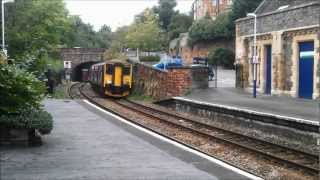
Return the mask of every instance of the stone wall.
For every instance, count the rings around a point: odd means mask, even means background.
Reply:
[[[152,97],[157,100],[175,96],[179,96],[183,95],[187,93],[193,89],[202,88],[208,88],[208,71],[206,67],[188,67],[174,68],[170,68],[166,70],[160,70],[144,64],[136,63],[134,66],[134,71],[133,75],[134,81],[134,91],[140,94],[144,94]]]
[[[222,41],[202,42],[198,42],[193,45],[193,47],[188,46],[188,44],[184,42],[186,37],[181,37],[183,38],[179,41],[173,42],[172,43],[181,43],[177,46],[178,45],[172,45],[171,43],[170,49],[170,55],[173,56],[177,56],[177,55],[181,56],[185,65],[189,65],[193,63],[193,58],[196,57],[208,57],[208,54],[212,51],[219,48],[225,48],[234,51],[234,40],[230,40],[228,41],[226,40]],[[179,52],[175,48],[180,48]],[[178,55],[177,52],[178,52],[180,53]]]
[[[299,42],[313,41],[315,49],[314,62],[314,76],[313,99],[320,98],[320,90],[317,86],[320,81],[320,77],[316,70],[320,61],[320,38],[319,34],[320,30],[319,25],[320,13],[320,2],[310,0],[306,1],[302,1],[270,0],[264,5],[260,6],[261,14],[258,13],[258,24],[257,45],[259,61],[257,73],[257,86],[260,93],[265,93],[266,89],[266,46],[271,45],[272,49],[272,59],[271,94],[276,95],[285,95],[293,97],[298,97],[299,89]],[[239,82],[237,87],[242,87],[248,90],[253,87],[253,66],[250,59],[253,55],[253,18],[245,18],[236,21],[236,63],[243,65],[242,73],[237,80],[243,82]],[[271,3],[290,3],[288,8],[283,10],[279,10],[268,12],[268,8],[272,9],[280,6]]]
[[[106,49],[102,48],[64,48],[60,49],[60,54],[62,61],[71,61],[72,63],[72,68],[73,68],[82,63],[89,62],[98,62],[103,60],[103,53],[104,53]]]
[[[257,33],[264,33],[283,30],[296,28],[310,26],[314,25],[319,24],[320,14],[320,3],[318,2],[309,3],[301,5],[294,7],[290,7],[281,11],[271,12],[269,13],[259,14],[257,20]],[[244,36],[253,34],[254,18],[245,18],[236,21],[237,25],[239,29],[238,36]]]

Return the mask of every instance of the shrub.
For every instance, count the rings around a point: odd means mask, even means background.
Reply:
[[[22,111],[26,111],[28,109],[39,109],[41,105],[40,106],[40,102],[43,98],[43,95],[45,91],[45,85],[40,81],[32,74],[16,67],[12,65],[0,64],[0,100],[1,98],[0,105],[0,114],[13,113],[18,113]]]
[[[45,111],[41,107],[41,101],[44,97],[45,87],[43,83],[36,78],[33,74],[28,72],[13,65],[1,64],[0,65],[0,126],[11,128],[17,128],[38,129],[40,132],[45,134],[50,132],[52,128],[53,124],[51,115]]]
[[[159,62],[160,60],[160,56],[143,56],[139,57],[140,59],[140,61],[145,62]]]
[[[41,109],[38,110],[35,109],[31,110],[25,111],[18,114],[15,113],[11,114],[0,115],[0,125],[3,126],[10,128],[22,128],[33,129],[37,129],[43,134],[49,134],[51,131],[53,127],[53,123],[52,116],[47,112]]]
[[[219,65],[229,69],[233,69],[234,67],[234,59],[235,55],[234,52],[228,49],[220,48],[219,48],[215,50],[210,52],[208,58],[208,63],[211,65]]]

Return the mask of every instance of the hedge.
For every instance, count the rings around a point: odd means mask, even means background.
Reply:
[[[20,128],[35,129],[39,130],[42,134],[49,134],[51,131],[53,127],[53,123],[52,116],[47,112],[43,110],[31,110],[33,111],[28,111],[17,114],[11,114],[1,115],[0,118],[0,126],[4,126],[10,128]]]

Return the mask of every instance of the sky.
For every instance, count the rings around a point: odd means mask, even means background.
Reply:
[[[138,14],[146,8],[150,8],[158,4],[158,0],[65,0],[66,5],[71,15],[79,15],[84,22],[89,23],[93,26],[95,30],[99,30],[101,26],[105,24],[111,27],[114,32],[120,26],[128,25],[133,22],[134,15]],[[177,0],[177,6],[175,9],[180,11],[182,13],[189,13],[193,2],[193,0]]]

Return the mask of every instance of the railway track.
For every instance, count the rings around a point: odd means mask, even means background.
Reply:
[[[319,175],[319,157],[308,153],[292,149],[253,138],[219,128],[214,127],[191,119],[183,116],[157,109],[134,102],[127,100],[110,100],[114,103],[124,108],[138,113],[144,116],[158,120],[164,122],[173,126],[185,129],[201,135],[235,147],[243,149],[272,160],[282,164],[289,168],[294,168],[298,170],[302,169],[306,172],[313,175]],[[96,102],[95,99],[86,94],[82,91],[83,85],[79,86],[79,91],[81,95],[100,107],[105,108],[104,106]],[[112,112],[117,114],[127,119],[117,112],[113,111]]]
[[[81,92],[81,90],[82,86],[86,85],[83,83],[77,82],[75,83],[74,83],[70,86],[68,91],[68,95],[71,99],[75,99],[82,98],[83,96]]]

